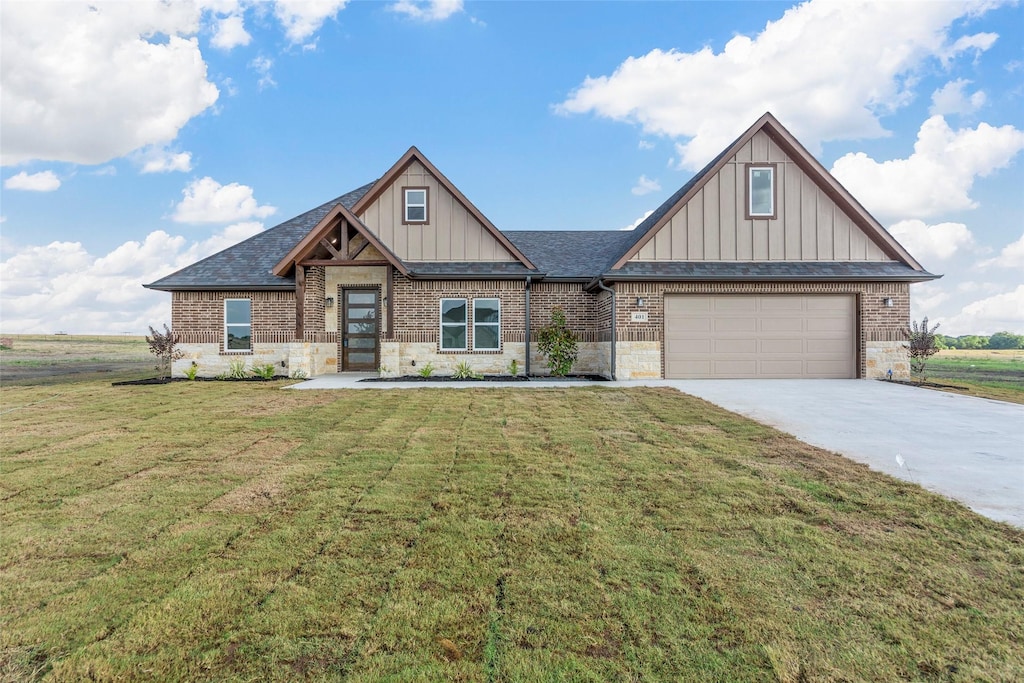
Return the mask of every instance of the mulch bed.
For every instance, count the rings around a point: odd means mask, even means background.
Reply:
[[[261,377],[229,378],[203,377],[197,377],[191,380],[185,377],[174,377],[170,378],[150,378],[135,380],[113,382],[111,386],[135,386],[158,385],[181,382],[206,382],[210,381],[217,382],[270,382],[288,379],[287,377],[276,377],[268,379]]]
[[[933,388],[950,389],[963,392],[968,392],[972,391],[967,387],[924,381],[905,380],[881,378],[878,381],[888,382],[908,386],[927,388]]]
[[[364,378],[359,382],[515,382],[538,381],[557,381],[570,382],[593,381],[608,381],[606,377],[598,375],[570,375],[562,377],[534,376],[530,377],[522,375],[487,375],[471,378],[456,378],[452,376],[442,375],[425,377],[418,375],[406,375],[398,377],[380,377]]]

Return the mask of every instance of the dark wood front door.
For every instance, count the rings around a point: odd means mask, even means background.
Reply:
[[[379,366],[379,298],[377,289],[346,289],[342,293],[341,322],[341,371],[376,371]]]

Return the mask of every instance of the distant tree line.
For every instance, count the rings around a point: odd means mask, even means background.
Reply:
[[[1004,331],[989,336],[977,335],[967,335],[956,337],[944,335],[936,335],[935,345],[940,349],[956,349],[960,350],[975,349],[1024,349],[1024,336]]]

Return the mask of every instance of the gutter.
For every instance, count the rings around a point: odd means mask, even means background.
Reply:
[[[616,301],[615,290],[605,285],[603,280],[599,279],[595,281],[599,288],[610,293],[612,298],[611,311],[611,340],[610,363],[610,372],[612,381],[616,381]]]
[[[525,312],[525,376],[530,377],[530,367],[531,353],[530,349],[531,331],[531,326],[530,322],[531,318],[530,305],[531,279],[532,275],[526,275],[524,296]]]

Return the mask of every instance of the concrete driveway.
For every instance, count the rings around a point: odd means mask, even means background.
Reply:
[[[727,409],[771,425],[808,443],[839,453],[901,479],[911,481],[956,500],[987,517],[1024,527],[1024,406],[870,380],[677,380],[664,382]],[[897,455],[905,464],[900,467]]]

